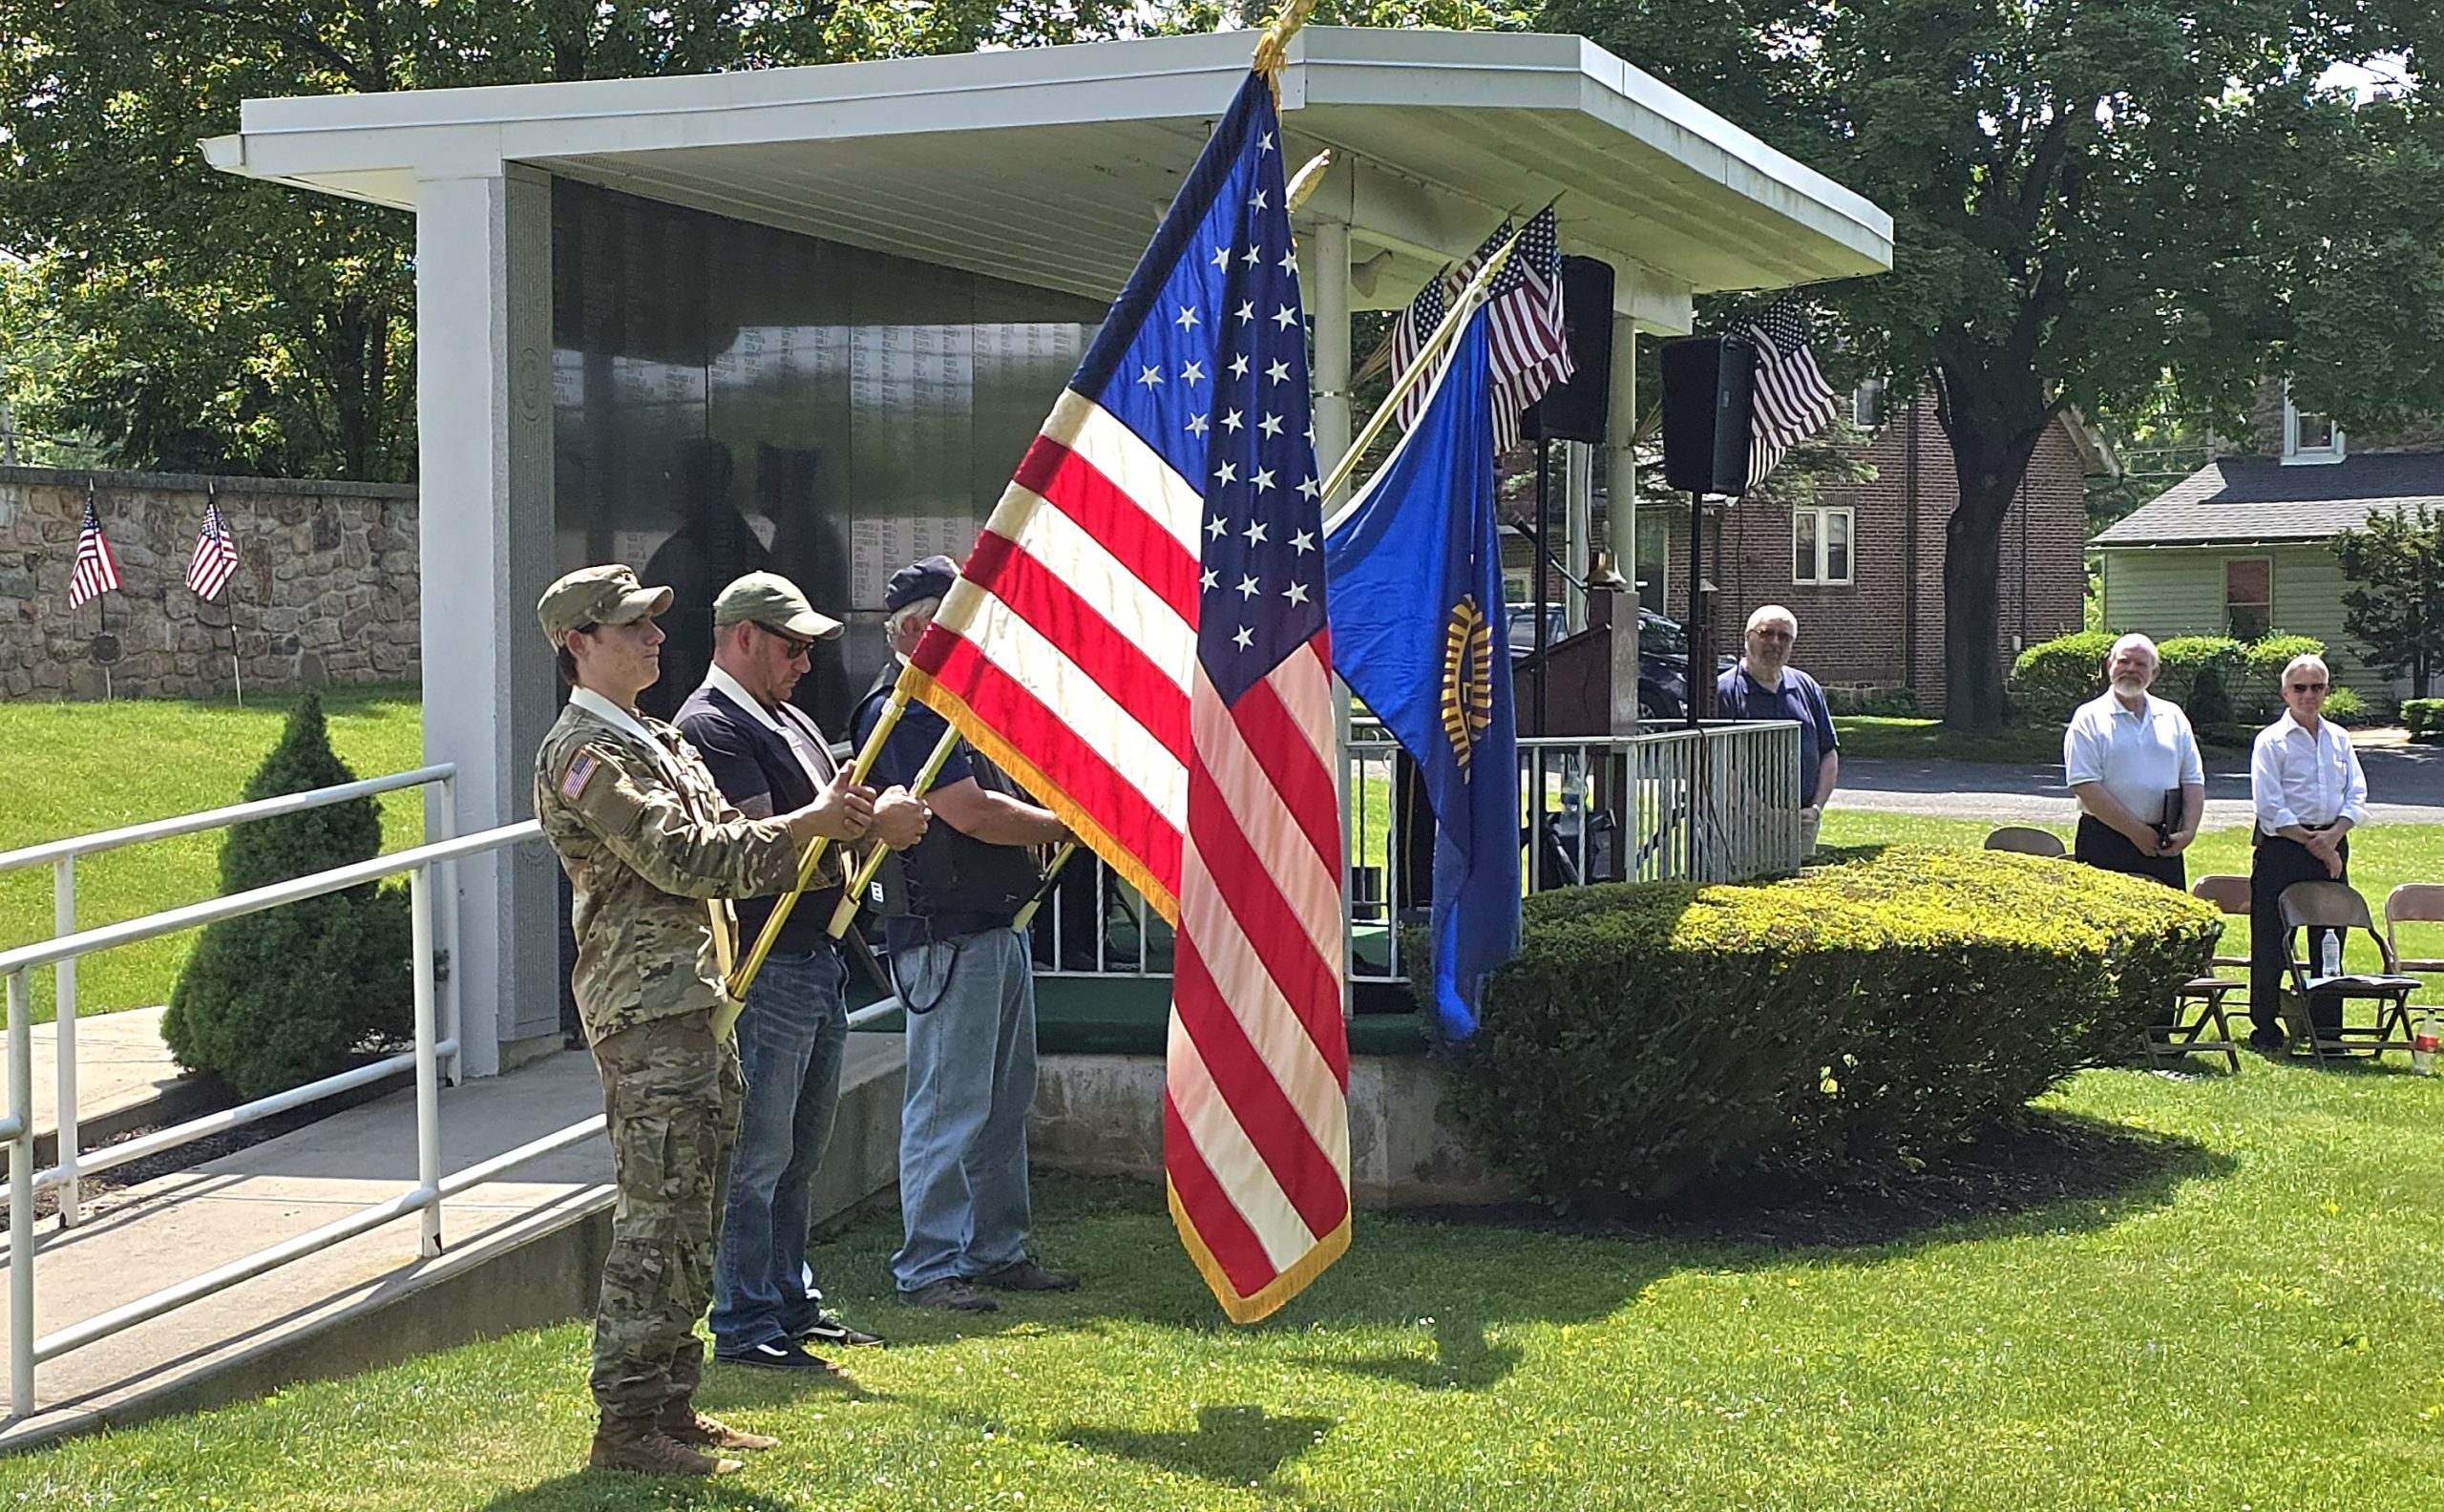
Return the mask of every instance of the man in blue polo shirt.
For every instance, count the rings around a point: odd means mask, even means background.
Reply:
[[[1823,807],[1836,788],[1839,766],[1837,736],[1822,690],[1814,678],[1786,664],[1797,635],[1796,618],[1787,607],[1769,603],[1755,610],[1746,622],[1743,658],[1717,677],[1717,716],[1734,721],[1795,721],[1801,727],[1801,791],[1797,794],[1804,826],[1802,854],[1814,852]]]

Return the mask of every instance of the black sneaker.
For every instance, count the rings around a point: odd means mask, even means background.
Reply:
[[[836,1375],[836,1369],[829,1362],[808,1351],[794,1338],[762,1343],[738,1350],[722,1349],[715,1352],[716,1360],[726,1364],[815,1376]]]
[[[881,1338],[850,1326],[836,1314],[827,1311],[818,1313],[814,1321],[795,1331],[791,1337],[800,1342],[840,1348],[875,1348],[885,1344]]]
[[[911,1305],[964,1312],[985,1312],[999,1310],[994,1299],[980,1292],[965,1279],[952,1277],[899,1293],[901,1300]]]
[[[2279,1053],[2286,1047],[2287,1038],[2282,1031],[2273,1028],[2260,1027],[2253,1030],[2249,1038],[2249,1045],[2254,1050],[2269,1053]]]
[[[1030,1258],[1023,1258],[971,1279],[974,1285],[986,1288],[1020,1292],[1063,1292],[1076,1290],[1080,1283],[1076,1274],[1045,1269]]]

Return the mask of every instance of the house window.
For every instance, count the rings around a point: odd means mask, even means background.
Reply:
[[[2265,636],[2271,625],[2271,558],[2258,557],[2230,559],[2225,562],[2225,591],[2227,633],[2236,640],[2250,640]]]
[[[2329,416],[2299,410],[2291,400],[2286,380],[2285,403],[2283,465],[2312,465],[2339,463],[2345,456],[2345,435]]]
[[[1851,583],[1853,511],[1848,508],[1795,509],[1793,516],[1793,580],[1794,584],[1839,585]]]
[[[1883,377],[1870,377],[1860,384],[1853,393],[1853,421],[1859,428],[1871,430],[1886,424],[1887,383]]]

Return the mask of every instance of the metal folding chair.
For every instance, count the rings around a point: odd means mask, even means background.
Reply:
[[[2069,853],[2060,837],[2048,830],[2021,826],[2005,826],[1992,830],[1985,840],[1983,849],[2052,858],[2063,858]]]
[[[2228,998],[2246,990],[2246,976],[2233,977],[2214,973],[2193,978],[2175,990],[2174,1017],[2170,1023],[2151,1027],[2145,1037],[2149,1058],[2178,1060],[2191,1053],[2223,1054],[2232,1072],[2240,1070],[2239,1044],[2228,1024]],[[2247,916],[2250,901],[2248,877],[2217,873],[2200,879],[2191,889],[2193,895],[2217,907],[2224,915]],[[2248,968],[2248,956],[2217,954],[2211,960],[2214,968]]]
[[[2380,1058],[2385,1049],[2411,1049],[2408,998],[2421,983],[2417,977],[2399,974],[2391,941],[2375,928],[2364,897],[2352,887],[2337,881],[2307,881],[2286,887],[2279,902],[2285,928],[2284,948],[2297,1001],[2296,1016],[2286,1011],[2295,1040],[2305,1039],[2320,1063],[2328,1054],[2366,1050]],[[2303,931],[2339,930],[2346,949],[2350,930],[2364,931],[2376,947],[2385,969],[2381,974],[2322,977],[2293,951]],[[2314,995],[2334,996],[2345,1002],[2363,999],[2376,1003],[2376,1022],[2370,1026],[2337,1025],[2329,1037],[2317,1031],[2308,1003]]]
[[[2396,971],[2414,975],[2444,976],[2444,958],[2411,956],[2403,954],[2396,931],[2401,923],[2426,923],[2444,924],[2444,884],[2415,883],[2397,886],[2389,893],[2385,906],[2385,938]]]

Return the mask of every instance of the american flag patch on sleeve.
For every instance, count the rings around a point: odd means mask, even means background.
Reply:
[[[559,792],[563,798],[573,802],[579,798],[601,765],[600,758],[591,747],[580,750],[569,765],[558,784]]]

